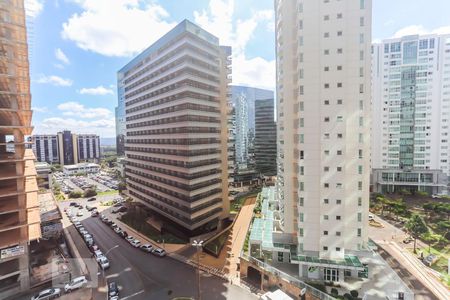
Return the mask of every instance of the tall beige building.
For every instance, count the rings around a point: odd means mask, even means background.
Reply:
[[[341,281],[347,276],[357,276],[357,271],[364,271],[357,257],[357,251],[365,248],[367,241],[368,209],[369,201],[371,64],[371,0],[275,0],[276,19],[277,107],[278,120],[277,137],[278,171],[277,196],[280,214],[279,224],[285,240],[291,239],[296,245],[296,251],[291,251],[290,262],[300,264],[299,275],[304,277],[329,281]]]
[[[37,195],[36,171],[34,165],[34,156],[31,149],[25,149],[25,135],[30,135],[32,131],[31,122],[32,118],[29,72],[27,37],[25,23],[24,0],[2,0],[0,4],[0,299],[10,296],[29,289],[29,252],[28,243],[41,237],[39,206]]]
[[[227,121],[227,103],[231,48],[219,46],[219,39],[191,22],[184,20],[134,59],[118,72],[118,99],[125,102],[126,135],[125,144],[126,166],[125,173],[130,196],[148,206],[165,220],[188,234],[193,234],[214,228],[220,220],[227,217],[229,212],[228,202]]]

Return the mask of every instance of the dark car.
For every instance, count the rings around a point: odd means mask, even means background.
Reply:
[[[128,237],[128,233],[127,232],[122,230],[119,234],[122,238],[124,238]]]
[[[108,219],[108,220],[105,221],[106,224],[111,225],[114,223],[113,221]]]
[[[94,252],[100,249],[96,244],[92,244],[94,245],[89,246],[89,250],[92,252]]]
[[[91,211],[95,209],[95,207],[88,205],[86,205],[86,210]]]
[[[126,212],[127,210],[127,208],[123,206],[116,208],[112,210],[112,213],[116,214],[114,213]]]
[[[86,201],[96,201],[96,199],[94,196],[93,198],[90,198]]]
[[[120,207],[123,205],[121,203],[117,203],[112,206],[114,207]]]
[[[70,202],[70,206],[74,206],[76,207],[79,205],[75,202]]]
[[[112,281],[113,282],[109,282],[108,287],[108,299],[110,299],[119,295],[119,290],[116,282]]]

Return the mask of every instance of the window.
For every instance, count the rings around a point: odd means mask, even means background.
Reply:
[[[337,54],[342,54],[343,53],[343,49],[342,48],[338,48],[337,50]]]
[[[364,107],[363,100],[360,100],[359,103],[359,109],[362,110],[363,110]]]
[[[424,40],[420,40],[419,43],[419,49],[428,49],[428,40],[426,39]]]
[[[343,15],[342,13],[338,13],[337,15],[337,19],[342,19]]]
[[[358,197],[358,206],[362,206],[362,198],[360,197]]]
[[[363,44],[364,42],[364,35],[362,32],[359,36],[359,40],[360,44]]]
[[[305,198],[301,197],[299,199],[299,204],[300,206],[304,206],[304,199]]]
[[[329,150],[324,150],[324,155],[328,156],[329,154]]]
[[[359,69],[359,75],[360,77],[364,77],[364,69],[365,68],[361,67]]]
[[[304,222],[304,215],[305,214],[301,213],[299,215],[300,222]]]
[[[363,150],[361,149],[358,150],[359,158],[362,159],[363,157]]]
[[[329,216],[327,215],[322,216],[324,217],[324,220],[329,220]]]
[[[342,171],[342,167],[337,167],[337,172],[341,172]]]
[[[299,46],[303,46],[304,45],[304,41],[303,36],[300,36],[299,39]]]
[[[300,53],[299,56],[299,61],[302,62],[303,62],[304,58],[304,54],[302,53]]]
[[[341,199],[336,199],[336,204],[339,205],[342,203]]]
[[[399,42],[394,42],[396,43],[391,43],[390,46],[390,52],[400,52],[401,50],[401,43]]]
[[[342,66],[340,65],[338,65],[337,68],[338,71],[341,71],[342,70]]]
[[[343,104],[343,100],[342,99],[338,99],[337,102],[338,105],[342,105]]]
[[[341,248],[339,247],[337,247],[335,248],[337,252],[341,251]]]
[[[324,21],[328,21],[330,19],[329,16],[330,15],[324,15],[324,19],[323,17]]]
[[[324,122],[329,122],[329,117],[325,117],[324,120]]]
[[[430,49],[434,49],[435,43],[435,39],[433,38],[429,40],[429,47]]]
[[[338,31],[337,34],[337,36],[342,36],[343,34],[343,32],[342,31]]]
[[[304,235],[303,228],[299,228],[299,233],[300,237],[303,237]]]
[[[323,235],[328,235],[328,231],[323,231]]]
[[[298,9],[299,13],[303,13],[303,3],[299,3]]]
[[[357,236],[360,237],[361,237],[361,228],[358,228],[357,231]]]
[[[324,105],[329,105],[329,100],[324,100]]]
[[[336,216],[336,220],[339,221],[341,220],[341,216]]]
[[[389,53],[389,44],[384,44],[384,53]]]
[[[358,167],[358,174],[362,174],[363,168],[362,164],[361,166],[360,164]]]
[[[325,133],[324,135],[324,139],[329,139],[330,138],[330,134],[329,133]]]
[[[279,262],[283,262],[284,258],[284,256],[283,252],[278,252],[278,260]]]
[[[358,190],[362,190],[362,183],[360,180],[358,183]]]
[[[304,134],[300,134],[299,137],[300,143],[304,143]]]
[[[329,71],[329,67],[327,66],[325,66],[324,69],[325,72]]]
[[[336,154],[337,152],[337,155],[342,155],[342,150],[337,150]]]
[[[304,87],[302,84],[299,88],[299,93],[300,95],[304,95]]]
[[[357,215],[357,219],[359,223],[360,222],[362,221],[362,213],[359,212]]]
[[[337,122],[342,122],[343,120],[343,116],[337,116],[336,119]]]
[[[302,149],[300,152],[300,159],[304,159],[304,152]]]
[[[360,9],[364,9],[365,7],[365,0],[360,0]]]
[[[302,101],[300,102],[299,103],[299,110],[302,111],[304,110],[304,102]]]
[[[300,127],[304,127],[304,118],[300,118],[299,121]]]
[[[341,236],[341,232],[339,231],[337,231],[336,234],[336,236]]]
[[[341,189],[342,187],[342,183],[336,183],[336,187],[337,189]]]
[[[325,89],[329,88],[329,84],[327,82],[325,85],[324,83],[324,88],[327,88]]]
[[[364,93],[364,86],[365,85],[361,84],[359,86],[359,92],[360,94]]]
[[[341,83],[337,83],[337,88],[342,88],[343,84]]]
[[[329,50],[327,49],[325,50],[324,51],[324,55],[329,55]]]
[[[328,172],[329,171],[329,167],[327,166],[325,167],[324,168],[324,172]]]
[[[363,25],[364,27],[365,21],[364,17],[360,17],[360,24],[361,28]]]
[[[337,137],[338,139],[343,138],[343,134],[339,133],[338,132]]]
[[[323,199],[324,204],[329,204],[329,199]]]
[[[364,59],[364,51],[362,50],[360,50],[360,60],[363,61]]]
[[[326,251],[328,251],[328,247],[327,246],[323,246],[323,250]]]
[[[325,32],[324,34],[324,38],[329,38],[329,32]]]
[[[304,166],[300,166],[300,175],[304,175]]]
[[[360,127],[364,126],[364,124],[363,117],[359,117],[359,125]]]
[[[323,280],[326,281],[331,282],[335,282],[339,280],[339,273],[338,269],[332,268],[324,268],[324,275]]]
[[[302,79],[304,78],[304,69],[300,69],[299,72],[299,78]]]
[[[329,183],[324,183],[324,188],[329,188]]]
[[[300,182],[299,185],[299,189],[300,191],[304,191],[304,182]]]

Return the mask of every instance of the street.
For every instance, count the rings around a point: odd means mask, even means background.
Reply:
[[[105,273],[107,280],[117,282],[120,290],[120,299],[170,299],[183,296],[197,298],[197,281],[196,270],[192,267],[169,257],[160,258],[132,247],[129,243],[120,237],[107,225],[100,221],[99,217],[90,217],[87,211],[83,209],[84,216],[80,218],[83,225],[93,236],[96,243],[106,255],[110,261],[111,267]],[[256,299],[255,295],[239,287],[229,284],[225,281],[212,275],[202,274],[201,283],[201,289],[202,299]],[[95,294],[97,298],[104,297],[105,287],[101,286]],[[87,202],[83,199],[76,201],[84,205],[88,203],[92,206],[93,202]],[[61,210],[69,206],[69,202],[61,202]],[[69,232],[77,234],[73,229]],[[86,247],[82,244],[77,246]],[[73,239],[79,242],[80,239]]]

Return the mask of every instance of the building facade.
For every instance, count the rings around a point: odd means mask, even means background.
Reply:
[[[274,120],[274,98],[255,101],[255,140],[254,144],[255,160],[255,165],[256,171],[262,175],[269,176],[275,176],[277,171],[276,158],[277,157],[276,153],[277,149],[276,142],[276,124]]]
[[[234,129],[235,135],[235,160],[234,162],[236,171],[242,170],[255,169],[255,104],[258,100],[274,99],[274,95],[273,91],[257,88],[245,86],[235,86],[231,86],[231,99],[234,110],[235,125]]]
[[[219,221],[228,217],[228,204],[227,98],[231,59],[231,48],[219,46],[219,39],[191,22],[184,20],[120,70],[118,74],[118,87],[122,89],[125,102],[126,130],[125,146],[126,162],[125,176],[129,193],[132,198],[145,204],[160,216],[163,220],[188,234],[209,230],[217,226]]]
[[[100,159],[100,139],[98,135],[92,134],[74,134],[70,131],[66,130],[66,131],[59,132],[55,135],[34,135],[27,140],[31,143],[31,147],[36,157],[37,161],[41,162],[54,163],[64,165],[72,165],[81,162],[92,162],[97,163]]]
[[[275,0],[277,71],[277,181],[276,194],[268,199],[276,199],[277,211],[274,215],[273,240],[276,250],[272,249],[275,259],[281,262],[291,262],[299,265],[299,277],[328,281],[342,281],[348,276],[357,277],[365,271],[360,263],[348,265],[359,256],[348,256],[365,248],[367,243],[370,159],[371,41],[371,1],[323,1],[309,0],[289,1]]]
[[[0,30],[1,34],[0,45],[0,271],[0,299],[13,296],[30,288],[29,242],[41,238],[39,205],[37,194],[36,171],[34,165],[34,157],[33,152],[25,147],[27,143],[24,136],[32,134],[31,117],[32,119],[27,38],[24,4],[22,0],[0,1]]]
[[[123,85],[117,86],[118,98],[118,105],[115,109],[115,114],[116,136],[116,150],[118,156],[125,156],[125,139],[126,133],[125,110],[125,106],[124,89]],[[122,83],[123,74],[119,72],[117,79],[118,83]]]
[[[373,45],[373,75],[373,123],[380,125],[372,128],[372,166],[374,170],[372,180],[374,192],[424,191],[430,193],[447,193],[447,178],[450,174],[450,140],[449,135],[450,95],[450,35],[433,35],[416,35],[384,40]]]
[[[78,160],[81,162],[97,161],[100,157],[100,139],[98,135],[92,134],[77,134],[76,137],[78,145]]]
[[[35,135],[30,139],[28,140],[32,142],[32,149],[36,157],[39,162],[58,163],[59,159],[58,141],[56,135]]]

